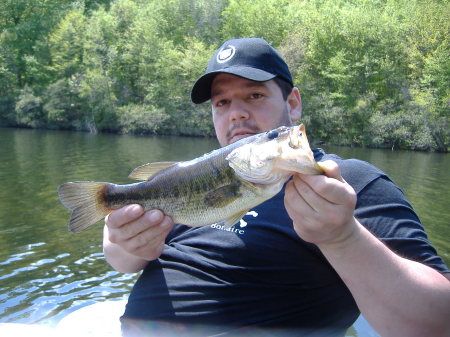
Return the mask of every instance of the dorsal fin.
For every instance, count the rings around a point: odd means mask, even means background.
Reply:
[[[129,178],[137,180],[141,180],[144,181],[149,180],[157,173],[167,168],[177,164],[177,162],[156,162],[152,163],[148,163],[140,166],[136,168],[130,173]]]

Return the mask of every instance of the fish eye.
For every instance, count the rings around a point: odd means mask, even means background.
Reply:
[[[270,139],[274,139],[278,137],[278,132],[276,130],[272,130],[267,133],[267,137]]]

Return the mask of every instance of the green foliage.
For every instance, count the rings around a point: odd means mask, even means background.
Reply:
[[[301,91],[308,123],[318,131],[322,141],[341,144],[376,146],[392,143],[390,137],[396,138],[395,147],[422,149],[427,148],[446,151],[449,139],[442,134],[447,132],[441,117],[448,114],[448,79],[444,78],[446,62],[448,68],[448,44],[443,45],[443,37],[448,30],[448,21],[442,19],[444,10],[448,5],[436,4],[432,1],[425,2],[411,1],[342,1],[297,1],[292,3],[294,13],[292,17],[294,29],[281,45],[281,49],[294,73],[295,79]],[[438,107],[438,100],[422,105],[420,109],[427,118],[413,119],[425,123],[426,133],[435,126],[434,138],[424,137],[431,142],[424,147],[415,137],[414,133],[419,131],[410,114],[411,106],[418,106],[412,94],[414,90],[421,97],[428,91],[427,97],[431,98],[438,91],[442,102],[440,112],[432,111]],[[369,132],[378,128],[382,140],[366,137]],[[426,36],[432,41],[426,41],[424,31],[434,32]],[[436,9],[438,18],[430,18]],[[384,127],[379,127],[382,120],[386,121]],[[427,3],[433,3],[431,12]],[[383,105],[383,114],[378,110]],[[437,113],[439,122],[434,122]],[[428,63],[433,65],[426,71]],[[435,58],[435,53],[441,56]]]
[[[115,128],[117,116],[117,106],[116,99],[113,92],[111,90],[111,79],[100,69],[92,69],[87,72],[81,84],[81,92],[80,97],[84,99],[86,103],[85,110],[87,125],[89,129],[101,130],[114,130]]]
[[[164,131],[171,134],[196,135],[212,135],[212,124],[209,106],[195,107],[188,97],[193,81],[203,73],[205,65],[208,61],[214,51],[214,48],[207,48],[203,43],[193,38],[188,41],[190,48],[188,49],[174,48],[169,42],[160,46],[164,56],[158,59],[157,63],[155,64],[154,81],[148,85],[148,91],[144,101],[154,104],[157,102],[158,106],[166,109],[166,113],[171,117]]]
[[[277,0],[254,1],[252,0],[230,0],[229,4],[222,13],[224,21],[221,33],[222,40],[225,40],[238,37],[262,37],[272,44],[277,46],[282,42],[290,28],[290,23],[286,18],[289,1]]]
[[[437,146],[437,149],[442,150],[447,148],[450,143],[449,119],[450,89],[449,85],[450,81],[450,56],[448,39],[444,39],[442,43],[438,46],[434,52],[429,54],[424,60],[423,74],[417,90],[412,89],[412,95],[414,104],[421,108],[425,117],[424,121],[431,131],[433,139]]]
[[[85,105],[83,101],[80,97],[81,92],[81,88],[80,84],[81,80],[80,76],[72,76],[71,78],[61,79],[56,82],[49,85],[44,95],[46,103],[44,105],[44,110],[47,116],[48,126],[52,128],[73,129],[81,130],[84,129],[83,125],[86,121],[85,110]]]
[[[368,133],[374,146],[381,147],[390,147],[391,149],[402,148],[407,148],[415,150],[437,150],[437,145],[433,142],[432,131],[425,121],[425,117],[422,110],[413,108],[409,110],[386,114],[378,112],[371,116],[371,124]]]
[[[170,117],[165,113],[164,109],[159,109],[146,105],[131,104],[118,108],[120,118],[119,116],[120,131],[124,133],[145,134],[151,134],[158,133],[163,128],[164,122]]]
[[[50,49],[52,57],[52,62],[48,69],[53,73],[52,75],[56,78],[67,78],[83,70],[83,59],[85,40],[86,19],[81,9],[75,9],[68,12],[56,27],[54,31],[49,35]]]
[[[447,151],[450,141],[448,124],[450,95],[449,90],[450,72],[448,2],[435,0],[206,0],[47,0],[3,0],[0,4],[0,125],[9,125],[133,133],[200,135],[214,135],[209,104],[194,106],[189,97],[192,84],[202,73],[212,53],[226,39],[238,37],[263,37],[280,50],[286,59],[302,95],[304,111],[303,122],[307,124],[312,140],[337,144]]]
[[[176,45],[182,45],[187,46],[185,43],[186,39],[195,38],[200,39],[204,42],[209,44],[217,42],[220,31],[222,21],[221,16],[228,1],[220,0],[167,0],[165,1],[153,1],[154,5],[151,5],[152,11],[150,16],[157,21],[158,31],[159,36],[172,41]]]
[[[68,7],[68,0],[49,0],[45,1],[29,0],[2,0],[0,3],[0,30],[3,36],[2,42],[6,47],[11,55],[8,61],[8,68],[14,71],[17,77],[18,84],[21,88],[27,85],[31,85],[40,84],[35,77],[31,76],[27,66],[26,57],[39,55],[42,59],[43,63],[48,62],[46,50],[47,47],[45,41],[50,31],[58,21],[60,17],[59,14],[64,12]]]
[[[36,128],[41,126],[43,121],[42,104],[41,99],[35,96],[31,88],[27,86],[21,90],[15,107],[16,117],[16,121],[19,126]]]
[[[14,72],[9,69],[7,61],[7,56],[3,54],[1,48],[0,50],[0,112],[0,125],[13,125],[15,122],[15,115],[10,111],[14,111],[14,104],[15,94],[18,88],[17,83],[17,78],[14,73]]]

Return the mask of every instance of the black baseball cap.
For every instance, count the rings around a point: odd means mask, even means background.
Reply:
[[[292,76],[286,63],[278,51],[268,44],[268,42],[260,38],[244,38],[240,39],[232,39],[227,41],[218,49],[209,62],[204,75],[199,78],[194,85],[191,92],[191,98],[194,103],[199,104],[211,99],[211,87],[214,77],[220,73],[226,73],[236,75],[254,81],[267,81],[272,79],[278,77],[289,83],[293,86]]]

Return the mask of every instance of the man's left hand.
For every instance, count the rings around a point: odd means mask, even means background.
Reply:
[[[304,240],[318,245],[327,244],[337,244],[342,243],[348,239],[352,234],[354,229],[357,225],[354,215],[354,211],[356,203],[356,194],[352,187],[342,178],[339,167],[335,162],[330,160],[318,163],[324,171],[324,175],[313,175],[295,174],[292,181],[287,184],[285,192],[285,203],[286,209],[293,222],[294,228],[298,235]]]

